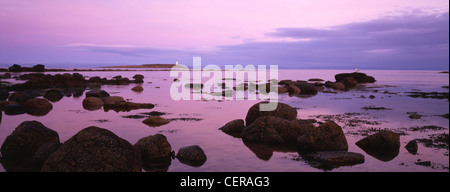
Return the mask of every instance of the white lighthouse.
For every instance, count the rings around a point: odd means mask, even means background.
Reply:
[[[175,64],[178,66],[179,64],[177,59]]]

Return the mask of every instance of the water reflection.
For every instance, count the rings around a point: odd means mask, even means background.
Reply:
[[[381,161],[386,162],[390,161],[397,157],[399,154],[399,148],[385,148],[381,149],[365,148],[360,148],[369,155]]]
[[[156,160],[142,160],[142,168],[147,172],[167,172],[172,162],[172,159],[169,155],[168,157]]]
[[[247,142],[243,141],[244,145],[249,149],[260,159],[265,161],[269,161],[273,155],[273,152],[297,152],[297,150],[294,144],[278,145],[274,145],[263,143],[255,143]]]

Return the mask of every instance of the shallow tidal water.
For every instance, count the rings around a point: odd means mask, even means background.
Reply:
[[[300,157],[297,152],[270,148],[263,145],[248,144],[219,130],[227,122],[237,119],[244,119],[250,107],[262,100],[174,101],[170,96],[170,88],[174,78],[169,75],[170,71],[110,71],[106,72],[92,71],[78,72],[86,77],[101,76],[109,79],[117,75],[130,78],[136,74],[144,74],[143,92],[137,93],[130,89],[136,85],[104,85],[100,88],[115,96],[121,96],[125,99],[134,102],[155,104],[155,108],[134,110],[127,112],[116,112],[112,110],[106,112],[102,109],[90,111],[83,108],[82,102],[86,95],[78,97],[65,97],[59,101],[53,103],[53,110],[44,116],[32,116],[27,114],[15,115],[2,115],[0,127],[0,144],[23,121],[37,120],[49,128],[58,132],[62,143],[81,130],[89,126],[96,126],[110,130],[120,137],[134,144],[141,138],[159,133],[164,134],[175,152],[183,146],[200,145],[207,155],[207,160],[200,168],[186,165],[174,159],[167,170],[171,172],[198,171],[258,172],[263,171],[273,172],[332,171],[358,172],[363,171],[449,171],[448,140],[446,148],[433,148],[419,142],[418,154],[413,155],[404,148],[410,140],[428,138],[435,134],[449,134],[449,119],[439,116],[449,113],[449,99],[418,98],[410,97],[408,92],[449,92],[448,88],[442,87],[449,85],[449,75],[432,71],[367,70],[362,72],[374,77],[378,82],[363,85],[351,90],[334,93],[319,92],[317,95],[305,98],[280,94],[279,101],[296,108],[300,119],[333,120],[342,127],[349,145],[349,151],[363,154],[366,162],[356,165],[325,169],[311,165]],[[401,133],[400,139],[401,145],[399,154],[389,160],[381,160],[368,154],[355,145],[357,141],[381,129],[386,129]],[[339,70],[283,70],[278,73],[279,80],[306,80],[313,78],[334,81],[334,74],[353,71]],[[142,123],[143,118],[127,118],[123,116],[141,115],[152,111],[165,112],[162,117],[173,120],[168,124],[158,127],[150,127]],[[420,127],[429,125],[441,126],[445,129],[414,131],[411,127]],[[407,116],[412,112],[423,115],[421,119],[411,119]],[[370,107],[384,107],[386,110],[371,110]],[[419,162],[431,162],[425,166]],[[56,74],[59,72],[48,72],[48,74]],[[5,171],[0,164],[0,171]],[[374,98],[368,98],[372,94]]]

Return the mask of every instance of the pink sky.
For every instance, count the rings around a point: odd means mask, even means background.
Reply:
[[[164,0],[153,1],[135,0],[120,1],[114,0],[78,0],[74,1],[62,0],[22,0],[18,1],[0,0],[0,38],[2,45],[0,49],[4,51],[16,47],[41,47],[49,51],[63,47],[75,47],[79,45],[122,47],[150,47],[179,50],[187,49],[202,52],[214,52],[218,46],[241,44],[251,42],[290,42],[291,38],[270,36],[266,35],[280,28],[324,28],[351,23],[368,21],[389,15],[399,15],[412,12],[423,13],[448,12],[449,4],[447,0],[434,0],[430,1],[418,0],[341,0],[337,1],[323,0],[262,0],[258,1],[250,0]],[[0,51],[0,63],[15,61],[11,58],[1,54],[9,54]],[[72,54],[68,51],[59,50],[68,54]]]

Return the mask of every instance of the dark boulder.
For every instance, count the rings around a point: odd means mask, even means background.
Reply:
[[[37,121],[25,121],[15,128],[11,135],[7,137],[1,147],[2,159],[2,164],[6,171],[10,171],[14,172],[19,171],[39,171],[40,167],[33,163],[33,159],[35,154],[41,146],[50,143],[59,143],[59,136],[57,132],[50,129],[46,127],[41,123]]]
[[[93,97],[88,97],[84,99],[82,103],[84,109],[90,110],[91,111],[101,109],[104,104],[101,98]]]
[[[22,72],[22,67],[20,65],[14,64],[12,66],[8,68],[8,71],[11,72]]]
[[[319,90],[318,87],[317,87],[312,84],[305,82],[297,82],[290,84],[296,86],[301,90],[301,93],[299,94],[308,95],[315,95],[317,94]]]
[[[37,98],[33,99],[31,99],[27,101],[26,101],[24,105],[26,106],[27,114],[33,115],[36,116],[42,116],[47,114],[53,109],[53,105],[45,99]]]
[[[34,66],[30,69],[30,71],[35,72],[45,72],[45,66],[41,64],[38,64]]]
[[[410,143],[409,141],[405,147],[410,154],[416,155],[418,150],[418,145],[416,140],[411,140]]]
[[[82,130],[65,142],[50,156],[42,167],[41,171],[46,172],[141,172],[141,162],[133,146],[127,141],[119,137],[110,131],[102,128],[94,127],[89,127]]]
[[[192,145],[194,146],[189,146],[180,148],[176,156],[178,160],[182,163],[195,167],[199,167],[203,165],[207,160],[207,157],[201,147],[197,145]]]
[[[348,151],[348,144],[346,138],[342,129],[340,126],[333,122],[327,122],[320,125],[316,128],[297,138],[297,141],[300,151]]]
[[[307,133],[314,129],[313,122],[312,120],[292,120],[292,121],[272,116],[264,116],[259,118],[251,124],[244,129],[241,134],[241,138],[246,142],[267,143],[277,144],[288,143],[295,143],[298,137]]]
[[[53,143],[48,143],[41,145],[35,153],[33,157],[33,162],[36,166],[41,168],[45,162],[50,156],[53,153],[59,148],[62,144],[58,142],[51,142]]]
[[[342,90],[346,88],[344,84],[340,82],[337,82],[333,84],[332,87],[334,90]]]
[[[143,83],[144,76],[139,74],[137,74],[132,77],[134,79],[135,83]]]
[[[59,90],[55,89],[51,89],[45,92],[47,93],[44,94],[44,98],[46,98],[48,100],[52,102],[56,102],[60,100],[64,97],[64,93]]]
[[[155,134],[157,135],[151,135],[143,138],[138,141],[134,146],[137,152],[137,154],[140,158],[142,162],[151,161],[155,161],[165,159],[171,156],[172,150],[171,146],[164,135],[160,134]]]
[[[16,102],[10,102],[10,104],[6,104],[3,108],[4,111],[6,115],[16,115],[23,114],[27,112],[27,107],[23,106],[25,105],[14,103]]]
[[[240,135],[245,127],[244,120],[240,119],[235,119],[237,120],[230,121],[222,127],[218,129],[220,130],[227,134],[231,135],[235,137],[240,137]]]
[[[366,137],[356,142],[356,145],[362,149],[368,154],[382,161],[389,161],[395,158],[399,154],[400,142],[400,135],[391,131],[384,130],[386,131],[381,131],[377,133]]]
[[[30,93],[20,92],[15,92],[11,94],[8,100],[11,101],[13,101],[19,103],[23,103],[27,101],[28,100],[33,98],[33,95],[29,94]]]
[[[0,101],[2,101],[6,100],[9,96],[10,94],[8,90],[4,89],[0,89]]]
[[[86,97],[96,97],[100,98],[105,97],[109,97],[110,95],[109,93],[103,90],[99,89],[94,89],[96,90],[92,90],[85,93]]]
[[[357,87],[355,86],[359,83],[358,82],[354,77],[349,76],[347,77],[346,77],[339,81],[340,82],[344,84],[347,89],[352,88]]]
[[[254,105],[248,110],[245,121],[246,121],[246,126],[248,126],[254,122],[257,118],[264,116],[273,116],[282,118],[288,120],[295,120],[297,117],[297,110],[286,104],[279,102],[278,103],[276,109],[272,111],[261,111],[260,108],[260,104],[267,104],[270,102],[265,101],[261,102]]]
[[[340,81],[347,77],[352,77],[359,83],[374,83],[376,81],[374,77],[370,76],[368,76],[364,73],[355,72],[353,73],[344,73],[336,74],[335,76],[336,82]]]

